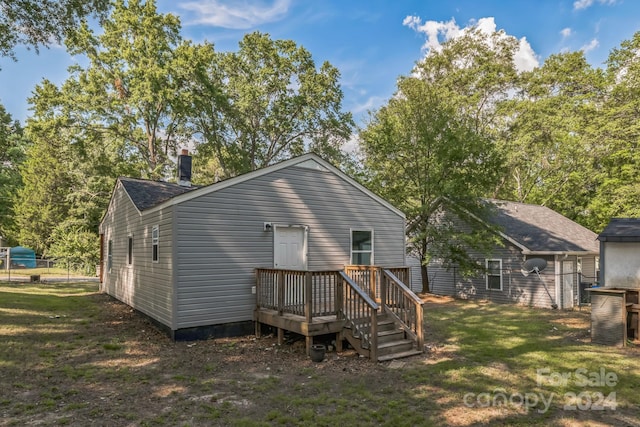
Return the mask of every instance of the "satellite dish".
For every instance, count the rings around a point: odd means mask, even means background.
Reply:
[[[521,272],[526,278],[530,273],[534,272],[539,275],[539,272],[545,269],[547,265],[547,260],[540,258],[531,258],[524,262],[522,267]]]
[[[538,277],[542,283],[551,301],[551,307],[556,310],[558,307],[550,293],[543,279],[541,278],[540,273],[542,271],[546,268],[547,264],[547,260],[540,258],[532,258],[525,261],[522,266],[521,272],[525,278],[531,273],[535,272]]]

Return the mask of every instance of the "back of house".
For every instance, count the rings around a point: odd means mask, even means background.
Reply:
[[[341,270],[346,265],[354,263],[400,266],[405,264],[404,214],[317,156],[309,154],[202,188],[124,178],[119,179],[100,229],[103,241],[102,289],[152,318],[175,339],[185,339],[249,333],[253,330],[253,314],[256,304],[255,268],[278,268],[300,270]]]

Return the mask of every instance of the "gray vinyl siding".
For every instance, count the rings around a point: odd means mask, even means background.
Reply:
[[[551,307],[552,301],[541,281],[541,278],[555,301],[555,276],[553,256],[541,257],[547,259],[548,267],[540,275],[540,279],[534,272],[526,277],[521,273],[522,259],[518,249],[510,244],[504,247],[496,247],[491,255],[486,257],[480,256],[475,257],[484,265],[485,259],[502,260],[502,290],[492,289],[487,289],[486,274],[480,273],[473,277],[463,277],[458,268],[454,267],[447,269],[437,259],[428,266],[431,289],[434,294],[452,296],[463,299],[477,299],[488,300],[499,303],[513,303],[530,306],[543,307]]]
[[[273,232],[264,232],[263,222],[283,225],[303,225],[308,227],[308,270],[332,270],[341,269],[350,262],[350,229],[374,229],[374,264],[386,266],[404,265],[404,219],[394,212],[333,173],[294,166],[281,169],[183,202],[174,206],[177,215],[175,245],[178,267],[178,276],[176,329],[252,320],[256,299],[251,289],[255,285],[254,270],[259,267],[271,268],[273,264]]]
[[[431,293],[443,295],[464,299],[476,299],[487,300],[499,303],[512,303],[524,305],[549,308],[556,299],[556,277],[554,256],[534,256],[544,258],[547,262],[547,266],[539,278],[534,272],[525,277],[521,272],[522,264],[525,258],[519,248],[504,238],[501,245],[495,245],[489,255],[482,254],[478,252],[470,251],[470,255],[477,260],[484,267],[486,260],[502,260],[502,290],[487,289],[487,281],[485,272],[480,272],[472,277],[464,277],[456,266],[446,267],[442,259],[435,257],[431,260],[428,266],[428,274]],[[449,216],[459,230],[471,232],[472,228],[469,224]]]
[[[102,290],[108,294],[170,327],[173,321],[172,312],[173,301],[172,272],[172,208],[170,207],[142,216],[137,211],[119,183],[101,226],[104,236],[104,259],[105,267],[103,279]],[[154,225],[159,225],[159,262],[152,263],[152,247],[151,232]],[[106,269],[108,245],[108,240],[112,240],[113,247],[112,251],[113,259],[110,271]],[[131,265],[127,264],[128,242],[129,235],[133,237],[133,256]]]

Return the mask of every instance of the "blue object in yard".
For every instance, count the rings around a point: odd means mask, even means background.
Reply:
[[[10,258],[12,266],[18,266],[26,268],[36,268],[36,260],[35,251],[29,248],[18,246],[10,248]]]

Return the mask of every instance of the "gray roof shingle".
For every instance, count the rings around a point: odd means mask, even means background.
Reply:
[[[138,210],[143,211],[154,207],[174,197],[198,188],[199,187],[186,187],[173,183],[162,182],[122,177],[119,180]]]
[[[598,237],[599,240],[604,241],[633,242],[637,242],[640,241],[640,218],[612,218],[608,224]]]
[[[489,201],[495,205],[496,210],[489,220],[493,224],[498,225],[506,235],[531,251],[540,252],[599,252],[599,245],[597,241],[597,234],[547,207],[537,205],[491,199]]]

